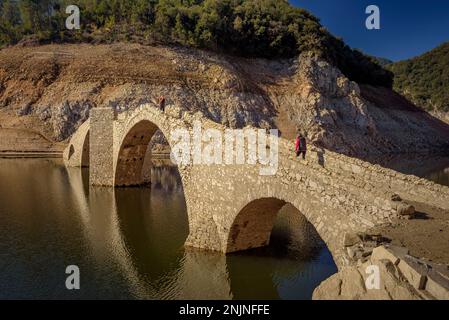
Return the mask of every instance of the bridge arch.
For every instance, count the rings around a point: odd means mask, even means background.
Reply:
[[[89,167],[90,161],[90,123],[91,122],[87,121],[82,124],[70,140],[69,145],[64,152],[64,158],[65,164],[69,167]]]
[[[238,251],[261,247],[269,244],[270,237],[273,226],[278,213],[286,203],[285,201],[275,198],[260,198],[249,203],[239,211],[232,224],[229,233],[226,245],[226,252],[230,253]]]
[[[115,186],[137,186],[150,183],[150,173],[152,164],[151,160],[152,154],[149,145],[158,130],[167,138],[169,130],[165,128],[149,117],[135,117],[128,122],[125,128],[120,144],[116,158],[114,181]]]
[[[258,188],[251,188],[246,195],[242,197],[236,202],[234,207],[236,210],[227,217],[225,227],[221,229],[223,233],[221,238],[224,252],[229,253],[267,246],[270,242],[271,234],[280,210],[286,206],[290,206],[294,208],[296,214],[300,216],[304,223],[299,232],[308,231],[309,239],[303,239],[309,241],[314,241],[310,245],[316,244],[319,242],[327,247],[337,265],[342,265],[342,246],[343,235],[331,232],[321,223],[323,215],[329,216],[335,214],[330,208],[317,208],[315,200],[301,194],[301,192],[294,193],[285,185],[265,181],[265,183],[260,183]],[[311,234],[310,229],[314,229]],[[298,233],[297,229],[294,233]]]
[[[149,146],[151,140],[158,130],[165,137],[169,145],[170,149],[172,149],[170,134],[172,128],[176,129],[186,125],[182,120],[173,119],[169,120],[167,115],[151,108],[143,107],[135,110],[130,116],[116,120],[114,131],[116,136],[115,144],[119,147],[114,152],[114,156],[113,185],[123,187],[144,185],[151,182],[151,169],[154,162],[152,158],[151,148]],[[192,188],[192,184],[187,182],[191,181],[189,167],[183,166],[176,166],[180,179],[180,186],[183,191],[186,203],[188,226],[189,224],[189,235],[194,237],[198,235],[198,230],[203,230],[204,228],[213,229],[211,237],[215,239],[213,235],[217,235],[216,227],[211,217],[199,217],[197,213],[202,212],[193,195],[195,192]],[[219,241],[211,240],[211,244],[206,246],[219,250],[219,245],[214,246]],[[201,247],[196,240],[190,243],[191,245]],[[186,246],[190,246],[188,242],[186,239]]]
[[[131,115],[117,121],[115,131],[118,133],[116,143],[118,147],[115,152],[114,161],[114,185],[120,187],[139,186],[151,183],[151,169],[153,164],[152,157],[152,151],[149,146],[152,139],[158,131],[164,136],[171,150],[170,139],[171,126],[176,125],[167,119],[167,115],[147,106],[143,106],[133,111]],[[182,185],[184,188],[183,174],[182,170],[178,167]]]
[[[149,145],[151,140],[158,130],[158,126],[149,120],[140,120],[134,124],[128,129],[121,142],[115,169],[115,186],[138,186],[149,182],[148,177],[144,171],[151,169],[151,151]]]
[[[302,231],[308,233],[303,236],[308,237],[305,241],[315,242],[309,245],[316,245],[318,241],[322,242],[329,248],[327,241],[322,238],[316,227],[302,211],[293,203],[273,197],[261,198],[251,201],[240,210],[236,216],[230,228],[226,245],[226,252],[230,253],[245,250],[266,246],[270,244],[270,239],[275,223],[280,211],[288,205],[293,210],[295,215],[297,215],[301,218],[302,222],[301,226],[295,225],[296,229],[300,226],[301,230],[293,230],[297,233]],[[307,229],[311,227],[314,229],[312,233]]]

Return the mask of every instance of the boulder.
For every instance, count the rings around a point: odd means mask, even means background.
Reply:
[[[398,265],[399,270],[407,281],[415,288],[419,290],[423,290],[426,284],[427,276],[429,270],[428,266],[422,263],[418,260],[409,256],[403,258],[405,259],[401,259]]]
[[[397,206],[397,213],[402,216],[411,216],[416,212],[415,207],[406,203],[399,203]]]
[[[382,260],[380,261],[371,261],[367,263],[364,267],[365,267],[369,264],[377,265],[379,267],[380,275],[380,288],[378,289],[367,290],[366,299],[375,300],[418,300],[419,296],[415,294],[414,289],[406,282],[401,281],[397,278],[396,273],[397,273],[396,266],[387,260]]]
[[[347,247],[351,247],[357,244],[361,243],[361,238],[355,233],[346,233],[344,237],[344,246]]]
[[[354,259],[356,259],[357,253],[360,249],[358,248],[360,247],[354,246],[350,247],[347,247],[347,253],[349,257],[349,258]]]
[[[333,300],[337,299],[340,295],[341,291],[342,280],[340,278],[338,273],[323,281],[315,290],[314,290],[312,298],[314,300]]]
[[[382,300],[417,300],[421,298],[413,287],[406,281],[402,281],[396,276],[397,272],[397,267],[387,260],[377,261],[379,262],[369,261],[362,264],[358,267],[344,267],[336,274],[321,283],[314,291],[313,296],[314,300]],[[376,288],[368,289],[366,284],[369,278],[373,273],[367,269],[373,265],[379,266],[380,287]]]
[[[353,267],[343,268],[340,272],[340,277],[342,280],[341,290],[341,294],[342,298],[347,299],[360,299],[366,292],[365,283],[362,276],[359,272],[357,268]]]
[[[430,270],[427,276],[427,281],[425,286],[425,290],[431,294],[434,297],[439,300],[449,300],[449,280],[444,277],[439,273],[433,270]]]
[[[439,274],[444,278],[448,280],[449,282],[449,266],[441,265],[432,265],[432,269]]]
[[[378,245],[377,241],[371,240],[363,242],[363,244],[364,248],[371,249],[371,250],[378,246]]]
[[[388,245],[385,247],[395,255],[401,259],[402,259],[409,254],[409,250],[405,247],[403,247],[392,245]]]
[[[400,261],[400,258],[395,255],[391,250],[389,250],[383,246],[381,246],[374,249],[371,258],[372,261],[376,261],[387,260],[394,264],[394,265],[398,265]]]

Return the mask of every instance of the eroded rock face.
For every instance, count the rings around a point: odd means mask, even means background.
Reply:
[[[288,112],[296,125],[308,133],[308,138],[317,144],[331,150],[354,156],[360,156],[393,153],[421,152],[423,150],[434,150],[446,145],[448,127],[438,120],[432,118],[427,114],[397,94],[387,89],[362,86],[350,81],[337,69],[325,62],[316,59],[307,55],[299,57],[296,74],[293,78],[297,88],[289,91],[298,93],[287,104]]]
[[[363,153],[366,147],[365,137],[372,136],[373,138],[377,135],[375,121],[368,112],[367,104],[361,99],[359,86],[345,78],[339,70],[322,61],[305,56],[300,60],[296,78],[297,83],[305,89],[301,92],[299,106],[291,105],[292,112],[295,113],[295,109],[302,112],[296,112],[295,117],[300,127],[307,131],[311,139],[320,145],[349,154],[357,152]],[[306,82],[307,86],[301,85]]]
[[[0,51],[0,112],[12,111],[22,115],[20,121],[32,122],[35,129],[56,140],[63,140],[70,136],[88,115],[88,110],[93,107],[109,107],[121,112],[149,103],[157,107],[157,99],[162,95],[166,97],[167,103],[181,106],[184,110],[199,111],[212,120],[233,128],[243,128],[248,125],[264,128],[278,128],[286,139],[293,139],[298,129],[305,131],[310,142],[328,149],[355,156],[374,155],[388,152],[425,152],[443,148],[449,140],[449,126],[443,125],[415,107],[390,90],[359,85],[348,80],[338,69],[308,54],[289,60],[246,59],[226,56],[190,49],[178,49],[159,47],[147,47],[135,44],[93,45],[57,45],[30,47],[14,47]]]
[[[93,107],[90,101],[78,101],[70,102],[66,101],[61,105],[55,107],[51,109],[51,120],[54,132],[54,136],[57,141],[61,141],[66,139],[72,135],[76,130],[79,126],[87,120],[89,116],[89,110]]]

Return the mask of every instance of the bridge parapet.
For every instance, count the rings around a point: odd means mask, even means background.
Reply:
[[[326,167],[337,174],[354,177],[355,181],[361,186],[365,186],[367,191],[372,192],[383,192],[387,197],[391,197],[394,193],[405,199],[431,204],[442,209],[449,210],[449,187],[437,184],[431,181],[412,175],[408,175],[374,164],[358,159],[339,154],[326,150],[324,156],[324,162]],[[317,158],[321,157],[319,150],[315,152]]]

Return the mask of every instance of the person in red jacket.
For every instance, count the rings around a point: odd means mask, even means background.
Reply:
[[[166,100],[164,96],[160,96],[159,99],[159,107],[162,112],[166,112],[165,111]]]
[[[295,141],[295,152],[297,157],[299,156],[300,152],[300,139],[301,135],[299,134],[298,134]]]
[[[307,145],[305,137],[304,138],[300,132],[297,137],[295,142],[295,146],[296,156],[299,157],[302,153],[302,158],[305,159],[307,150]]]

